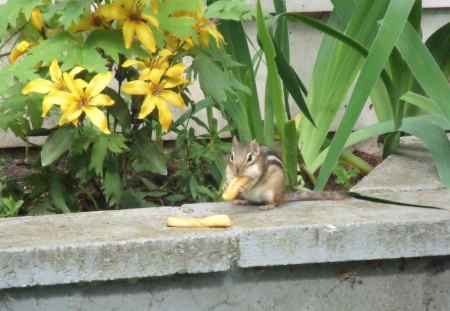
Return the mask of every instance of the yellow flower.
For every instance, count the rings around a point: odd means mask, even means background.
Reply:
[[[207,47],[209,46],[209,36],[212,36],[214,39],[218,48],[221,48],[221,44],[224,44],[224,39],[221,33],[217,30],[217,26],[213,21],[209,19],[203,18],[203,13],[197,13],[193,16],[197,21],[194,27],[199,35],[199,41],[200,45]]]
[[[122,67],[128,67],[136,65],[138,71],[142,74],[148,74],[152,69],[157,68],[163,69],[164,71],[169,67],[168,58],[176,54],[168,49],[162,49],[152,58],[143,58],[141,61],[137,60],[130,60],[132,59],[127,60],[123,63]]]
[[[178,86],[189,81],[180,75],[184,72],[184,64],[177,64],[166,70],[155,68],[151,70],[147,73],[141,76],[140,80],[131,81],[125,84],[122,88],[123,91],[132,95],[146,95],[141,107],[141,108],[138,118],[143,119],[147,116],[156,108],[158,109],[159,122],[166,133],[172,122],[172,114],[169,108],[168,103],[184,109],[186,108],[182,97],[170,89]]]
[[[17,59],[17,58],[26,53],[26,52],[29,48],[38,44],[39,43],[35,42],[21,41],[17,46],[16,48],[11,51],[10,58],[10,63],[13,64],[14,64]]]
[[[193,12],[180,10],[173,15],[176,17],[189,16],[195,19],[195,23],[193,27],[198,34],[198,38],[200,46],[208,47],[210,42],[209,36],[212,36],[214,39],[218,48],[221,48],[221,44],[226,44],[222,35],[217,29],[215,22],[209,19],[203,17],[204,13],[204,7],[198,12]],[[190,48],[194,46],[194,42],[191,37],[186,36],[184,39],[188,47]],[[170,35],[165,37],[168,38],[169,42],[173,41]]]
[[[86,11],[83,16],[80,20],[78,24],[73,24],[69,27],[68,32],[72,33],[81,31],[85,31],[95,29],[104,29],[108,28],[106,18],[98,14],[96,9],[96,11],[92,12],[90,11]]]
[[[105,106],[110,106],[114,104],[114,101],[108,96],[101,93],[106,86],[110,83],[112,75],[111,72],[100,73],[95,76],[83,90],[70,74],[63,72],[63,79],[69,91],[56,91],[49,94],[44,97],[44,102],[47,101],[60,106],[63,113],[59,121],[59,125],[63,125],[69,122],[77,123],[79,116],[84,112],[94,126],[100,129],[103,133],[107,134],[111,133],[108,128],[108,122],[106,117],[98,107]]]
[[[98,15],[105,17],[107,21],[116,20],[121,26],[122,24],[124,39],[126,48],[130,48],[136,34],[138,39],[144,46],[146,48],[152,52],[156,52],[156,44],[153,33],[147,22],[159,28],[159,23],[156,18],[146,14],[143,11],[144,4],[142,0],[117,0],[110,4],[104,4],[97,9]]]
[[[37,8],[34,8],[31,13],[31,15],[30,19],[33,26],[42,34],[44,29],[44,24],[42,21],[41,15],[41,11]]]
[[[45,94],[54,92],[59,91],[67,91],[68,88],[63,78],[63,74],[60,69],[57,60],[53,59],[49,67],[49,71],[51,79],[51,81],[40,78],[32,81],[27,84],[22,90],[22,94],[26,95],[30,93],[36,93]],[[50,101],[44,101],[42,108],[42,116],[45,116],[54,104]],[[82,67],[75,67],[69,72],[69,76],[74,80],[75,75],[84,70]],[[88,85],[84,80],[76,79],[75,82],[80,88],[84,88]]]

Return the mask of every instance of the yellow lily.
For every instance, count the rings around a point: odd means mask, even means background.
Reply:
[[[44,22],[43,24],[41,16],[41,12],[38,8],[34,8],[31,13],[31,15],[30,20],[33,26],[42,34],[43,34],[44,26]]]
[[[26,95],[30,93],[36,93],[45,94],[54,92],[59,91],[67,91],[68,88],[63,77],[63,73],[60,68],[56,59],[53,59],[49,67],[49,70],[51,81],[45,79],[39,78],[28,83],[22,90],[22,94]],[[44,99],[42,109],[42,116],[45,116],[54,104],[50,101],[45,101]],[[82,67],[75,67],[69,72],[69,76],[74,79],[75,75],[79,73],[84,70]],[[77,84],[79,88],[85,88],[88,84],[83,80],[79,79],[75,79],[75,83]]]
[[[194,27],[199,35],[199,41],[200,45],[207,47],[209,46],[209,36],[212,36],[214,39],[218,48],[221,48],[221,44],[225,43],[224,39],[221,33],[217,30],[217,26],[212,20],[203,18],[203,13],[196,13],[194,16],[197,22]]]
[[[111,72],[100,73],[95,76],[84,89],[79,86],[70,74],[63,72],[63,78],[69,91],[56,91],[49,94],[44,97],[44,102],[47,101],[60,106],[63,113],[59,121],[59,125],[63,125],[69,122],[77,123],[78,119],[83,112],[92,123],[95,126],[100,129],[103,133],[107,134],[111,133],[108,128],[108,122],[106,117],[102,111],[97,107],[114,105],[114,101],[108,96],[101,93],[106,86],[110,83],[112,75]]]
[[[193,27],[198,34],[198,38],[200,46],[208,47],[210,42],[209,36],[212,36],[215,40],[217,47],[221,49],[221,44],[226,44],[222,35],[217,29],[216,23],[209,19],[203,17],[204,13],[204,7],[198,12],[183,11],[181,10],[174,14],[175,17],[188,16],[195,18],[195,23]],[[186,36],[184,39],[186,43],[189,48],[194,47],[194,42],[191,37]],[[174,39],[169,36],[169,42]]]
[[[159,23],[156,18],[146,14],[143,11],[144,4],[142,0],[117,0],[110,4],[104,4],[97,9],[97,13],[108,21],[115,20],[121,24],[122,26],[125,44],[127,49],[131,47],[135,34],[138,39],[144,46],[146,48],[152,52],[156,52],[156,44],[153,33],[147,22],[159,28]]]
[[[144,58],[140,61],[141,60],[134,60],[130,59],[125,61],[121,67],[128,67],[136,65],[137,70],[141,72],[141,74],[145,74],[149,72],[155,68],[159,68],[165,70],[169,67],[168,58],[176,54],[171,51],[172,50],[166,49],[162,49],[152,58]]]
[[[98,14],[97,11],[92,12],[88,10],[83,15],[78,24],[73,24],[69,27],[68,32],[72,33],[81,31],[85,31],[95,29],[104,29],[108,28],[106,18],[101,15]]]
[[[159,121],[165,132],[167,132],[169,127],[172,123],[173,117],[168,105],[169,103],[183,109],[186,109],[183,98],[177,93],[169,89],[173,88],[189,81],[181,76],[184,71],[184,64],[178,64],[171,67],[166,71],[156,68],[141,76],[140,80],[131,81],[122,86],[122,90],[127,93],[133,95],[145,95],[138,118],[143,119],[151,113],[156,107],[158,110]]]
[[[13,64],[14,64],[17,59],[17,58],[26,53],[29,48],[38,44],[37,42],[29,42],[24,40],[24,41],[19,42],[19,43],[16,48],[11,51],[10,58],[10,63]]]

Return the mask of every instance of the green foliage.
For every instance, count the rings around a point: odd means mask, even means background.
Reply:
[[[3,197],[2,196],[0,203],[0,217],[13,217],[18,215],[20,209],[24,202],[23,200],[17,200],[17,201],[11,196],[7,198]]]
[[[243,0],[220,0],[212,3],[208,8],[205,14],[205,17],[210,18],[216,18],[220,19],[227,20],[241,21],[250,20],[256,17],[256,8],[252,5]]]
[[[306,170],[312,174],[321,167],[316,186],[319,190],[323,188],[339,157],[346,156],[344,147],[349,145],[352,130],[369,95],[372,99],[376,113],[385,131],[381,133],[385,135],[385,156],[394,151],[398,145],[401,130],[421,138],[431,151],[443,183],[450,188],[446,176],[450,175],[450,171],[442,160],[449,141],[442,138],[443,131],[446,127],[445,122],[449,121],[448,100],[450,96],[448,84],[448,35],[449,23],[436,31],[424,44],[420,38],[421,2],[412,0],[401,4],[389,0],[377,1],[360,0],[356,2],[334,1],[334,10],[327,25],[301,14],[283,13],[283,4],[275,2],[278,15],[271,20],[266,21],[268,28],[272,27],[277,30],[285,28],[285,18],[308,25],[326,34],[322,42],[315,65],[309,91],[307,95],[306,105],[312,116],[312,121],[304,110],[299,106],[306,118],[302,118],[298,129],[299,139],[298,144]],[[276,50],[278,74],[283,81],[286,91],[301,101],[301,95],[307,93],[302,84],[291,69],[285,53],[281,48]],[[353,83],[355,85],[347,108],[330,147],[327,146],[326,138],[336,115]],[[445,119],[437,123],[433,120],[422,120],[410,119],[404,117],[424,114],[430,112]],[[284,36],[276,32],[276,36],[272,38],[275,48],[287,40]],[[366,170],[369,166],[360,161],[356,161],[359,168]],[[387,120],[394,120],[393,127],[386,128]],[[379,135],[368,128],[367,132],[360,130],[365,134]],[[422,128],[423,132],[417,132],[416,127]],[[421,122],[425,122],[429,127],[425,127]],[[401,125],[407,120],[407,126]],[[271,51],[262,45],[264,50]]]
[[[347,168],[342,165],[343,164],[337,163],[333,170],[333,173],[336,177],[335,181],[336,183],[345,187],[345,189],[349,189],[351,185],[351,182],[352,178],[357,177],[360,173],[358,169],[354,167]]]
[[[234,19],[251,18],[250,5],[237,1],[232,5],[227,4],[221,9],[216,6],[206,15],[205,1],[173,0],[158,4],[156,11],[149,1],[143,1],[134,9],[158,21],[159,27],[147,22],[156,42],[156,51],[148,51],[138,30],[130,42],[124,36],[126,14],[118,20],[112,20],[98,10],[103,6],[115,2],[61,0],[21,1],[9,1],[0,7],[0,34],[6,43],[14,37],[28,41],[28,48],[12,50],[19,57],[0,69],[0,92],[3,96],[0,105],[0,128],[12,131],[31,146],[30,136],[42,136],[45,141],[37,157],[26,159],[28,174],[23,177],[13,176],[2,179],[0,210],[1,216],[32,215],[118,208],[143,207],[184,202],[218,200],[225,164],[221,159],[230,146],[220,141],[217,121],[212,115],[213,106],[225,115],[231,109],[225,105],[231,98],[236,102],[237,93],[251,94],[249,88],[230,73],[242,65],[221,51],[222,38],[211,18],[227,15]],[[142,65],[148,70],[158,69],[164,71],[159,82],[161,88],[152,90],[152,95],[168,92],[169,100],[151,101],[157,107],[142,117],[145,96],[127,92],[122,86],[131,81],[138,80],[143,73]],[[196,105],[185,91],[186,82],[181,74],[168,76],[168,69],[182,64],[182,57],[191,57],[195,61],[186,71],[187,77],[198,77],[206,97]],[[98,91],[87,83],[96,79],[97,83],[106,76],[97,74],[113,71],[116,83]],[[172,113],[165,105],[175,104],[180,98],[190,106],[180,118],[171,123]],[[42,115],[45,99],[52,105],[49,114],[61,118],[58,126],[49,127]],[[177,132],[176,149],[168,152],[162,140],[163,130]],[[185,125],[193,121],[206,129],[208,135],[199,137]],[[195,114],[203,110],[208,111],[208,124],[203,123]],[[165,89],[163,79],[171,79],[177,86]],[[128,60],[142,61],[139,65],[121,66]],[[30,16],[34,8],[38,8],[42,18]],[[63,100],[54,100],[54,94],[66,94]],[[235,130],[231,125],[222,131]],[[66,73],[76,82],[70,82]]]

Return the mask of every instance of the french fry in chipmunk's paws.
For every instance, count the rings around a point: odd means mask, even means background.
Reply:
[[[228,227],[232,226],[232,222],[231,218],[227,215],[216,215],[202,218],[173,217],[168,217],[166,221],[166,226],[171,227]]]
[[[240,189],[247,184],[250,179],[251,178],[246,176],[242,177],[238,176],[240,177],[234,177],[229,184],[222,194],[222,198],[226,201],[233,201],[239,193]]]

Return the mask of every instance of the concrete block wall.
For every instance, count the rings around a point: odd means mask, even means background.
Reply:
[[[260,211],[254,206],[233,206],[229,203],[209,203],[167,207],[0,219],[0,310],[274,310],[450,310],[450,191],[441,184],[430,155],[421,143],[413,140],[403,145],[397,153],[387,159],[352,190],[394,200],[436,206],[442,209],[432,209],[374,203],[353,199],[341,201],[291,202],[266,212]],[[202,217],[224,213],[230,215],[234,223],[231,228],[167,228],[164,223],[168,216]]]

